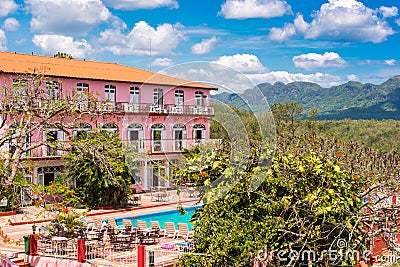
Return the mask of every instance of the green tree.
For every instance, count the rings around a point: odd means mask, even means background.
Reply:
[[[54,57],[61,58],[73,59],[72,55],[64,52],[57,52],[58,53],[54,54]]]
[[[249,266],[258,253],[262,259],[265,250],[269,253],[283,251],[288,255],[292,249],[300,252],[308,249],[315,252],[316,259],[322,257],[322,261],[314,266],[328,266],[332,265],[328,258],[323,256],[324,250],[337,249],[336,244],[341,238],[348,242],[349,248],[362,250],[365,244],[359,241],[361,223],[357,222],[362,200],[358,197],[360,182],[349,173],[341,169],[339,165],[322,158],[311,152],[304,153],[301,157],[294,156],[289,151],[274,158],[273,167],[269,171],[256,167],[244,174],[241,180],[231,192],[214,202],[207,204],[195,214],[194,220],[195,226],[195,252],[205,254],[210,256],[183,257],[180,262],[184,266]],[[249,185],[253,176],[262,177],[264,181],[256,191],[249,191]],[[274,266],[285,266],[291,261],[280,261],[274,257],[266,259]],[[307,266],[310,262],[306,260],[291,263],[298,266]]]
[[[292,137],[295,137],[295,132],[299,125],[298,121],[295,119],[299,118],[303,111],[303,106],[300,104],[293,101],[288,100],[284,103],[274,103],[271,107],[271,111],[273,114],[277,127],[278,132],[282,132],[286,130],[290,132]]]
[[[118,205],[125,201],[130,192],[129,185],[132,183],[130,174],[125,162],[124,151],[119,137],[115,134],[103,131],[92,133],[88,132],[74,139],[72,143],[72,151],[66,155],[66,165],[68,172],[66,175],[76,183],[76,192],[89,207],[98,206]]]
[[[336,255],[349,251],[369,249],[369,241],[378,236],[387,242],[390,249],[395,246],[387,237],[398,228],[398,220],[391,215],[397,212],[397,207],[385,202],[392,197],[394,189],[399,187],[398,180],[400,173],[400,165],[397,154],[384,153],[354,142],[343,142],[335,138],[323,138],[313,135],[289,137],[284,136],[278,137],[272,168],[256,164],[247,165],[245,171],[240,173],[241,179],[232,190],[214,202],[209,202],[196,212],[192,219],[195,231],[195,251],[205,256],[185,256],[180,259],[180,266],[249,266],[258,253],[263,259],[264,251],[269,255],[273,252],[282,251],[287,256],[290,251],[312,251],[319,261],[303,260],[291,262],[273,257],[264,258],[273,266],[291,265],[296,266],[330,266],[334,264],[349,265],[354,263],[353,257],[339,258],[337,262],[332,262],[324,251],[337,250]],[[256,190],[251,190],[250,185],[255,178],[263,182]],[[261,157],[262,149],[254,148],[254,162]],[[237,175],[226,168],[223,173],[228,176]]]

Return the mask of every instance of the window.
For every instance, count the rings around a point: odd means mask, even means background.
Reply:
[[[57,156],[61,155],[62,151],[57,149],[58,148],[63,145],[62,141],[64,141],[64,133],[62,130],[58,129],[45,129],[43,133],[43,140],[45,144],[42,148],[43,156]]]
[[[195,105],[198,106],[204,106],[204,96],[203,92],[197,91],[195,93]]]
[[[87,135],[87,132],[91,132],[92,130],[92,126],[90,124],[82,122],[83,123],[80,123],[78,127],[74,128],[73,133],[75,138],[78,139],[85,139]]]
[[[165,146],[164,142],[166,138],[166,134],[165,127],[163,124],[158,123],[151,126],[152,134],[152,151],[163,151],[163,147],[165,147]]]
[[[144,150],[144,144],[143,140],[144,138],[144,134],[142,125],[134,123],[128,126],[128,129],[127,134],[128,134],[127,138],[132,148],[136,151],[141,151],[143,148]]]
[[[155,88],[154,91],[154,105],[162,108],[163,106],[163,90],[159,88]]]
[[[206,137],[206,133],[205,126],[202,124],[195,124],[193,127],[193,139],[198,140],[205,139]]]
[[[114,123],[107,123],[102,126],[102,131],[105,131],[111,133],[117,133],[118,131],[118,126]]]
[[[59,99],[59,95],[60,93],[59,88],[59,84],[58,82],[50,81],[48,82],[46,82],[46,89],[47,99],[51,101],[49,102],[54,102]]]
[[[128,141],[136,141],[140,139],[143,139],[143,129],[142,125],[134,123],[128,126]]]
[[[183,124],[177,124],[173,126],[174,147],[174,151],[179,151],[186,147],[186,141],[187,137],[186,128]]]
[[[76,93],[79,94],[88,93],[89,89],[89,85],[85,83],[77,83],[77,89]]]
[[[105,89],[104,100],[106,102],[115,102],[116,90],[116,86],[110,85],[105,85]]]
[[[77,83],[76,94],[78,95],[77,100],[77,108],[82,110],[86,110],[88,107],[88,99],[89,85],[85,83]]]
[[[184,92],[181,90],[176,90],[175,93],[175,104],[176,106],[180,106],[183,105],[184,101]]]
[[[13,92],[15,97],[20,98],[26,97],[27,95],[27,84],[26,80],[20,79],[13,79],[12,87],[13,87],[14,92]]]
[[[133,104],[139,104],[140,102],[140,89],[137,87],[130,87],[130,103]]]

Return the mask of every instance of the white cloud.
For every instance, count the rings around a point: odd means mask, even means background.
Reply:
[[[398,19],[395,21],[398,26],[400,26],[400,19]]]
[[[310,27],[309,23],[305,22],[303,15],[299,13],[294,20],[294,24],[296,31],[296,32],[301,33],[305,33]]]
[[[203,39],[202,42],[198,43],[194,45],[193,46],[191,50],[193,54],[200,55],[206,54],[212,51],[216,42],[217,42],[217,38],[214,36],[211,38],[207,39]]]
[[[164,69],[161,73],[188,80],[200,82],[215,85],[219,87],[221,91],[238,92],[242,92],[248,88],[252,88],[258,84],[263,83],[269,83],[273,84],[277,82],[289,83],[292,82],[313,82],[325,87],[341,84],[344,81],[338,76],[318,72],[310,74],[298,73],[291,73],[284,71],[273,71],[269,72],[265,71],[261,73],[253,73],[244,74],[241,72],[224,64],[221,65],[217,62],[192,62],[188,63],[180,64]]]
[[[296,30],[294,25],[290,23],[285,23],[285,26],[282,28],[275,28],[275,27],[270,30],[268,37],[269,40],[274,41],[281,42],[285,41],[289,39],[296,34]]]
[[[359,79],[359,77],[358,76],[354,74],[351,74],[347,76],[347,80],[350,81],[358,81]]]
[[[217,61],[212,61],[212,63],[219,64],[226,66],[228,66],[238,71],[247,73],[251,72],[260,73],[266,71],[266,69],[259,60],[257,56],[249,54],[235,54],[237,55],[229,56],[224,56],[220,57]]]
[[[394,66],[396,62],[396,60],[392,59],[388,59],[390,60],[386,60],[385,59],[384,64],[391,66]]]
[[[148,9],[153,9],[161,7],[168,7],[174,9],[178,8],[178,2],[175,0],[103,0],[104,3],[109,6],[115,9],[120,10],[127,10]]]
[[[100,35],[101,37],[98,41],[103,44],[103,47],[107,50],[118,55],[149,55],[151,50],[151,55],[161,55],[174,54],[173,50],[178,46],[180,42],[187,39],[183,30],[183,26],[180,24],[174,24],[174,25],[166,23],[159,25],[155,28],[154,28],[144,21],[141,21],[136,23],[130,32],[126,35],[124,32],[126,25],[122,24],[110,29],[103,31]]]
[[[7,31],[16,31],[19,27],[20,25],[17,19],[13,18],[8,18],[4,21],[3,25],[3,29]]]
[[[296,68],[302,68],[300,69],[310,70],[319,68],[336,67],[341,67],[346,64],[346,61],[340,57],[337,53],[333,52],[326,52],[323,54],[311,53],[294,56],[292,60]]]
[[[328,87],[340,84],[342,81],[340,77],[334,75],[321,73],[319,72],[313,74],[293,73],[289,73],[285,71],[273,71],[268,73],[258,74],[250,74],[246,75],[257,84],[261,83],[265,83],[265,82],[273,84],[276,82],[290,83],[291,82],[311,82],[316,83],[324,87]]]
[[[275,41],[282,41],[290,39],[293,35],[303,34],[306,39],[322,39],[336,41],[345,41],[368,42],[379,43],[385,41],[389,35],[395,34],[395,32],[385,20],[386,17],[395,16],[398,12],[397,7],[384,7],[374,10],[365,6],[363,3],[356,0],[329,0],[329,2],[322,5],[320,9],[312,15],[313,19],[311,23],[306,22],[301,14],[297,15],[293,23],[285,23],[285,26],[281,28],[272,28],[269,35],[269,39]],[[400,21],[398,20],[396,22],[400,27]],[[383,14],[380,17],[379,13]]]
[[[5,33],[1,28],[0,31],[0,51],[6,51],[7,49],[7,39]]]
[[[105,22],[111,18],[111,14],[109,11],[100,0],[24,0],[28,11],[33,15],[30,23],[32,31],[37,31],[43,33],[74,35],[84,35],[95,26]]]
[[[363,3],[356,0],[329,0],[329,2],[322,5],[319,11],[316,12],[308,30],[305,35],[306,38],[317,39],[315,38],[340,41],[354,41],[379,43],[386,40],[387,36],[391,35],[395,33],[388,23],[377,16],[377,11],[366,7]]]
[[[0,9],[0,17],[4,17],[12,13],[18,9],[18,5],[13,1],[15,0],[1,0]]]
[[[218,14],[228,19],[236,19],[259,18],[263,18],[280,17],[286,14],[291,14],[292,12],[291,7],[286,1],[282,0],[226,0],[226,2],[221,5],[221,9]]]
[[[383,17],[393,17],[398,15],[398,8],[395,6],[389,7],[381,6],[379,9],[380,12],[382,13]]]
[[[46,54],[55,54],[58,52],[64,52],[70,54],[75,58],[85,58],[89,56],[93,52],[93,48],[87,41],[83,39],[79,40],[75,40],[71,37],[59,35],[34,35],[32,42],[38,47]]]
[[[153,66],[165,67],[172,66],[174,63],[172,59],[168,58],[158,58],[154,60],[151,64]]]

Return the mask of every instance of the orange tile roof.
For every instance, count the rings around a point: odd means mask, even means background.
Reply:
[[[14,53],[10,52],[0,52],[0,72],[9,73],[33,73],[33,71],[49,76],[56,77],[79,78],[84,79],[101,80],[125,82],[138,83],[145,83],[163,85],[170,85],[190,87],[217,90],[217,87],[205,84],[193,82],[156,73],[140,69],[114,63],[100,62],[72,59]]]

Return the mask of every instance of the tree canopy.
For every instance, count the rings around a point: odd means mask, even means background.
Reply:
[[[125,200],[130,192],[129,186],[132,184],[131,176],[125,162],[124,152],[120,138],[116,134],[103,131],[99,132],[87,132],[83,135],[76,137],[72,144],[72,150],[65,157],[67,161],[66,166],[68,171],[65,175],[70,179],[75,182],[76,191],[78,195],[89,207],[98,206],[115,206],[120,204]]]

